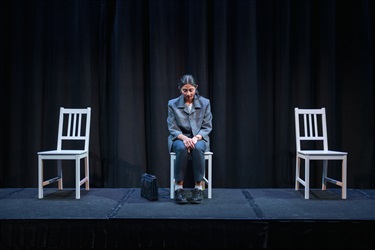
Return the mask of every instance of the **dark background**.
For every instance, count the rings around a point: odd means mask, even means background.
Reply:
[[[92,107],[90,150],[91,187],[139,187],[141,173],[146,172],[157,175],[160,187],[169,187],[169,156],[167,146],[167,101],[178,96],[177,82],[184,73],[194,74],[201,94],[211,100],[213,116],[213,130],[211,134],[213,157],[213,188],[265,188],[294,187],[295,163],[294,107],[307,108],[326,107],[330,149],[348,151],[348,188],[375,188],[374,153],[374,0],[335,1],[331,0],[254,0],[250,1],[228,0],[189,1],[145,0],[72,0],[1,1],[0,100],[1,118],[0,187],[37,187],[37,152],[56,148],[58,113],[61,106],[69,108]],[[310,173],[317,187],[320,180],[320,167],[318,163]],[[74,170],[64,171],[65,181],[72,181]],[[333,168],[329,171],[333,177],[340,177],[340,168]]]

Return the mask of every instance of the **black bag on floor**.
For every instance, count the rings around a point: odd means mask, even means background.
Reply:
[[[141,197],[145,198],[151,201],[155,201],[158,200],[158,189],[157,178],[153,175],[149,175],[151,174],[143,173],[141,177]]]

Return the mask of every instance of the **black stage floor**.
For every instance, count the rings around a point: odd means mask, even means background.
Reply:
[[[274,249],[375,249],[375,190],[349,189],[347,200],[341,200],[341,189],[331,189],[324,191],[315,189],[311,191],[309,200],[303,199],[303,190],[299,191],[292,189],[213,189],[213,198],[204,200],[202,204],[196,205],[191,204],[179,205],[169,199],[169,189],[159,188],[159,201],[149,201],[140,197],[140,188],[93,189],[89,191],[81,190],[81,200],[76,200],[74,190],[70,189],[59,191],[51,188],[44,191],[45,199],[37,199],[37,189],[31,188],[19,189],[0,189],[0,249],[107,249],[183,247],[194,247]]]

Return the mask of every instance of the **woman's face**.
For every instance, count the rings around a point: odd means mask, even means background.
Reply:
[[[195,87],[190,84],[186,84],[181,87],[181,92],[184,96],[185,102],[187,102],[191,103],[193,101],[196,91],[196,87]]]

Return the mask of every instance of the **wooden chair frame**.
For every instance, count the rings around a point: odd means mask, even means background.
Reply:
[[[333,151],[328,149],[327,127],[326,122],[326,115],[325,108],[317,109],[303,109],[295,108],[295,119],[296,141],[296,167],[295,190],[299,190],[299,184],[305,185],[305,191],[304,195],[305,199],[309,199],[310,181],[310,161],[315,160],[323,160],[322,183],[322,190],[326,190],[328,181],[329,182],[342,187],[342,199],[347,199],[347,152]],[[341,181],[328,177],[327,178],[328,162],[330,160],[339,160],[342,162],[341,166],[342,168]],[[301,150],[301,141],[315,141],[322,142],[324,148],[320,150]],[[304,167],[305,176],[304,181],[300,176],[301,158],[305,161]],[[304,122],[301,124],[301,119]]]
[[[205,183],[204,182],[205,186],[207,183],[208,187],[208,198],[211,199],[212,197],[212,157],[213,153],[208,151],[204,153],[205,160],[209,161],[208,162],[207,171],[206,170],[203,179]],[[172,152],[170,152],[170,199],[174,199],[175,180],[174,177],[174,166],[176,157],[176,153]],[[207,172],[207,177],[206,175]]]
[[[63,190],[62,160],[75,160],[75,193],[76,199],[80,199],[80,188],[84,183],[86,190],[89,190],[89,145],[90,131],[91,109],[90,107],[83,109],[68,109],[61,107],[60,112],[57,145],[57,150],[44,151],[38,152],[38,198],[43,199],[43,187],[58,181],[58,190]],[[43,160],[57,160],[57,176],[53,178],[43,181]],[[63,149],[63,143],[69,141],[84,141],[84,149],[77,150],[75,149]],[[82,180],[80,176],[80,165],[81,159],[84,159],[85,176]],[[85,118],[87,122],[83,122]]]

